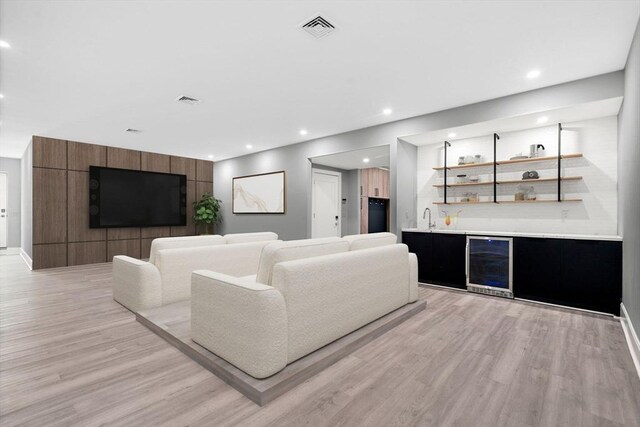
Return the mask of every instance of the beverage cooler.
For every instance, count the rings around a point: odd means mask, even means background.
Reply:
[[[513,238],[468,236],[466,247],[466,264],[467,290],[474,292],[504,297],[513,298]]]

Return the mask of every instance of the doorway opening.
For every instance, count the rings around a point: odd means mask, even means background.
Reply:
[[[390,159],[390,146],[383,145],[310,158],[312,166],[312,188],[310,189],[312,198],[311,223],[311,238],[371,233],[390,230],[390,177],[389,173]],[[333,188],[338,185],[339,192]],[[323,175],[319,180],[318,173]]]

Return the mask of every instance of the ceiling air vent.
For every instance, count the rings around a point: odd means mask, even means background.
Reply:
[[[200,102],[200,100],[187,96],[183,95],[176,99],[177,102],[180,102],[192,105]]]
[[[332,33],[336,29],[334,25],[318,14],[317,16],[305,23],[301,25],[302,29],[309,34],[318,39],[326,36]]]

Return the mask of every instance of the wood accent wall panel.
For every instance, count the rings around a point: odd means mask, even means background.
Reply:
[[[140,258],[140,239],[132,239],[130,240],[122,240],[108,241],[107,250],[107,259],[110,263],[115,255],[124,255],[129,256],[135,258]]]
[[[171,236],[182,236],[191,235],[195,234],[195,224],[193,220],[192,209],[192,205],[196,198],[196,181],[187,181],[187,226],[171,227]]]
[[[107,245],[105,241],[83,242],[70,242],[68,245],[68,266],[107,262]]]
[[[107,164],[107,147],[93,144],[86,144],[72,141],[68,141],[67,146],[67,164],[68,170],[81,171],[89,172],[89,166],[98,166],[105,167]]]
[[[75,242],[106,241],[106,229],[89,229],[89,172],[73,171],[68,172],[68,201],[67,212],[68,242]]]
[[[67,141],[56,139],[37,136],[32,136],[33,167],[37,167],[61,169],[67,169]]]
[[[55,244],[33,244],[33,269],[55,268],[67,266],[67,243],[59,243]]]
[[[203,182],[213,182],[213,162],[201,160],[197,159],[196,162],[196,180]]]
[[[169,173],[171,172],[171,156],[167,155],[159,154],[155,153],[141,152],[141,170],[146,171]]]
[[[171,233],[170,232],[170,227],[145,227],[140,229],[141,231],[141,238],[153,238],[166,237],[170,237]]]
[[[114,240],[140,239],[140,228],[136,227],[126,227],[122,228],[107,228],[107,240],[111,241]]]
[[[33,168],[33,244],[65,243],[67,240],[67,171],[58,169]]]
[[[107,167],[136,170],[140,170],[141,158],[140,151],[126,149],[114,147],[107,147]]]
[[[183,174],[187,176],[187,180],[194,181],[196,180],[196,160],[182,157],[171,156],[171,173],[179,174]]]
[[[192,217],[192,203],[204,193],[213,191],[213,162],[92,144],[35,136],[32,140],[34,157],[33,178],[33,267],[37,269],[106,262],[111,261],[114,255],[126,255],[137,258],[148,258],[152,239],[162,237],[192,235],[197,232]],[[183,174],[187,176],[187,227],[166,227],[89,229],[89,169],[91,165],[137,170]]]
[[[213,183],[211,182],[203,182],[197,181],[196,184],[196,191],[195,200],[199,200],[202,196],[203,194],[209,192],[207,193],[213,194]],[[191,208],[190,204],[189,206],[188,204],[187,209]]]
[[[151,244],[154,239],[152,238],[144,238],[142,239],[141,240],[141,251],[140,258],[143,259],[148,259],[150,255],[150,250]]]

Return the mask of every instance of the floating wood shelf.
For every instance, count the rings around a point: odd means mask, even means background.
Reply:
[[[546,157],[542,157],[521,159],[507,160],[502,160],[496,161],[496,165],[502,165],[515,164],[537,162],[550,161],[557,160],[559,156],[548,156]],[[460,165],[450,166],[447,167],[448,170],[453,170],[471,168],[484,167],[489,166],[493,166],[493,162],[485,162],[479,163]],[[583,153],[576,153],[572,154],[562,155],[561,158],[564,159],[578,158],[583,157]],[[434,167],[433,170],[444,170],[444,167]]]
[[[525,159],[505,160],[497,161],[497,165],[503,165],[525,163],[529,163],[533,162],[546,161],[557,160],[558,156],[548,156],[546,157],[531,158]],[[573,154],[561,155],[562,159],[578,158],[583,157],[583,153],[577,153]]]
[[[465,205],[488,204],[521,204],[544,203],[551,203],[574,202],[581,202],[583,199],[564,199],[560,201],[554,199],[552,200],[548,200],[543,200],[500,200],[496,202],[490,201],[466,202],[447,202],[446,204],[443,202],[435,202],[432,204],[439,205]]]
[[[499,185],[502,184],[517,184],[545,182],[555,182],[558,180],[555,176],[554,178],[545,178],[522,180],[524,179],[514,180],[504,180],[495,182]],[[451,184],[447,184],[448,189],[449,188],[475,186],[489,185],[493,185],[493,181],[486,181],[484,182],[456,183]],[[562,177],[561,180],[581,180],[583,176],[569,176],[567,177]],[[444,184],[436,184],[432,187],[440,188],[444,187]]]
[[[485,162],[481,163],[477,163],[460,165],[451,166],[447,167],[448,170],[452,170],[470,168],[484,167],[489,166],[493,166],[493,162]],[[443,170],[446,168],[442,167],[435,167],[432,169],[437,170]]]

